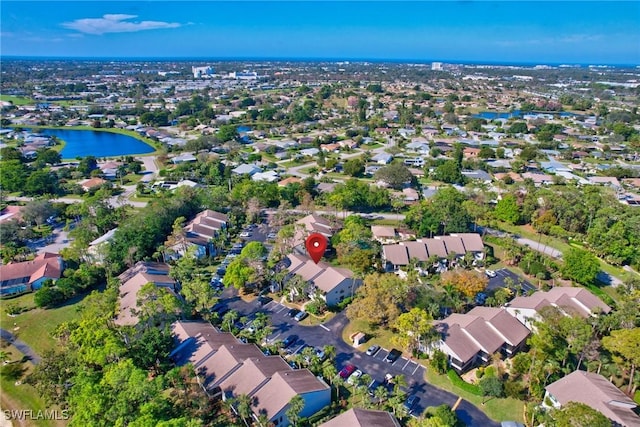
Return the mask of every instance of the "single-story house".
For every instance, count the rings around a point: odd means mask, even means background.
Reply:
[[[0,295],[11,295],[39,289],[47,279],[56,280],[60,278],[64,267],[64,263],[62,257],[58,254],[44,252],[40,254],[30,261],[11,263],[4,265],[0,265]]]
[[[381,152],[372,157],[371,160],[372,161],[382,165],[386,165],[390,163],[393,159],[393,155],[392,155],[388,153]]]
[[[390,243],[395,242],[398,236],[394,227],[389,226],[371,225],[371,231],[374,239],[382,244],[386,244]]]
[[[172,163],[177,164],[189,162],[194,162],[197,160],[195,156],[191,153],[184,153],[174,157],[171,159]]]
[[[546,402],[550,402],[553,408],[560,408],[570,402],[582,403],[600,412],[612,421],[612,425],[626,427],[633,427],[640,426],[640,417],[635,411],[637,404],[603,376],[599,374],[577,370],[545,387],[545,397],[542,405],[547,406]]]
[[[82,188],[85,192],[87,192],[93,189],[100,187],[106,183],[107,181],[104,179],[98,177],[94,177],[83,181],[80,184]]]
[[[232,170],[232,173],[239,175],[247,175],[251,176],[257,173],[262,172],[261,168],[254,164],[241,164]]]

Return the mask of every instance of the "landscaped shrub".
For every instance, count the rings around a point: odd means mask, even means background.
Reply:
[[[475,395],[479,396],[483,395],[482,391],[479,386],[465,382],[452,368],[447,373],[448,377],[454,386],[458,387],[463,390]]]
[[[430,364],[433,369],[439,374],[444,374],[447,370],[447,358],[446,354],[439,350],[435,350],[432,354],[430,360]]]

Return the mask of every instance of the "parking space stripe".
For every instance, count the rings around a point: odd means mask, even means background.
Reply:
[[[416,367],[412,373],[413,376],[416,372],[422,365],[416,363],[417,366]]]
[[[285,310],[287,309],[287,307],[283,305],[281,305],[282,308],[275,313],[280,313]]]
[[[402,369],[403,371],[410,362],[410,360],[404,358],[404,357],[400,358],[406,360],[406,362],[404,366],[403,365]]]
[[[323,324],[319,324],[319,326],[327,331],[330,331],[330,329]]]

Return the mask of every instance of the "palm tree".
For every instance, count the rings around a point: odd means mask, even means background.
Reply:
[[[251,409],[252,404],[252,400],[249,396],[245,394],[241,394],[234,399],[234,404],[236,412],[241,418],[247,427],[249,427],[249,424],[247,420],[251,417],[252,410]]]
[[[234,310],[230,310],[230,311],[226,313],[223,317],[222,322],[222,326],[228,330],[230,333],[234,324],[238,319],[239,318],[239,314],[238,312]]]
[[[374,391],[374,399],[375,397],[377,407],[379,408],[382,403],[388,399],[389,395],[388,389],[381,385],[377,387]]]
[[[300,420],[300,414],[304,408],[305,404],[304,398],[298,394],[291,398],[289,403],[289,407],[286,412],[287,417],[293,426],[297,426]]]

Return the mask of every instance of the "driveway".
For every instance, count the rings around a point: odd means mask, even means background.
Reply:
[[[4,329],[0,329],[0,337],[14,345],[17,349],[30,359],[33,364],[38,364],[41,360],[39,356],[25,343],[17,338],[9,331]]]
[[[277,301],[272,301],[261,308],[256,302],[248,303],[235,296],[234,290],[226,289],[221,297],[226,297],[223,302],[226,306],[237,311],[243,316],[255,315],[259,310],[271,315],[273,331],[268,340],[272,342],[283,340],[290,335],[297,335],[299,339],[294,348],[295,352],[299,351],[304,344],[316,347],[331,345],[336,348],[335,364],[338,370],[348,363],[355,365],[366,374],[381,382],[387,373],[394,375],[404,375],[407,382],[407,393],[419,396],[420,400],[414,412],[420,413],[430,406],[437,406],[444,403],[452,407],[457,400],[458,396],[435,387],[424,380],[424,367],[413,360],[402,356],[392,364],[383,361],[390,349],[382,349],[372,356],[367,356],[365,353],[368,343],[362,344],[358,350],[344,342],[341,338],[342,331],[348,322],[344,313],[340,313],[325,324],[314,326],[304,326],[287,316],[289,308]],[[475,406],[466,401],[462,401],[456,412],[466,425],[471,426],[486,427],[499,426],[499,424],[491,420]]]

